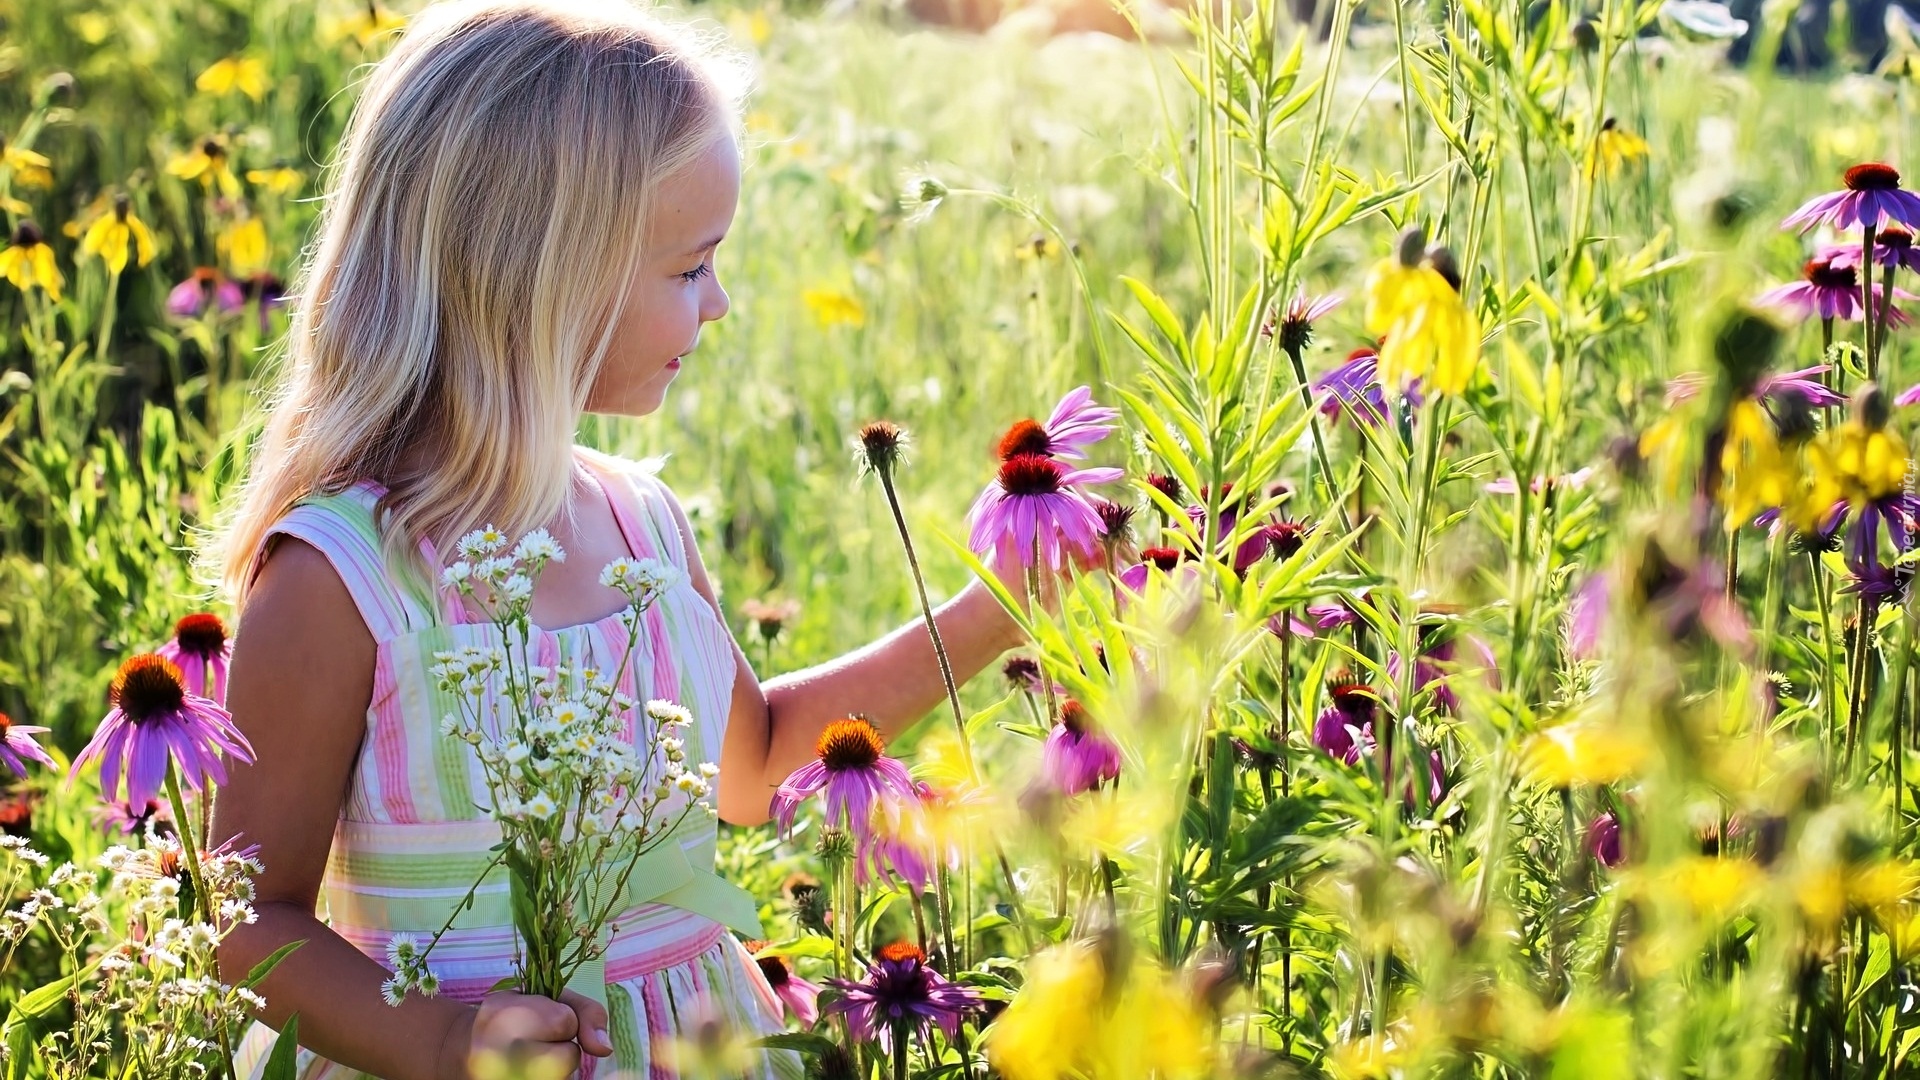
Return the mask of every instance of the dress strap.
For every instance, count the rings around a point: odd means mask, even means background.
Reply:
[[[688,569],[685,543],[667,501],[669,497],[660,481],[642,464],[581,447],[579,456],[599,477],[612,502],[615,514],[637,557],[662,559],[684,572]]]
[[[361,616],[378,644],[437,623],[432,589],[418,579],[417,573],[392,567],[383,552],[380,531],[374,512],[379,494],[365,481],[338,492],[310,494],[270,527],[254,559],[251,574],[257,574],[275,535],[293,536],[316,548],[327,558],[349,592]]]

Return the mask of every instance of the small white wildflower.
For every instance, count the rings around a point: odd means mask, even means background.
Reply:
[[[468,585],[473,573],[473,564],[463,559],[455,562],[446,567],[442,572],[441,579],[444,585],[456,588],[463,588]]]
[[[242,987],[234,991],[235,996],[254,1011],[265,1010],[266,1004],[265,998],[251,989]]]
[[[389,967],[396,970],[408,968],[419,954],[419,941],[412,933],[397,933],[387,942],[387,954]]]
[[[564,562],[565,552],[546,529],[537,529],[523,536],[513,552],[513,559],[525,563]]]
[[[489,524],[481,528],[467,534],[458,541],[457,548],[462,559],[474,560],[493,554],[501,549],[506,543],[506,536],[493,525]]]
[[[691,713],[683,707],[673,702],[660,699],[647,701],[646,712],[650,719],[663,726],[674,727],[685,727],[692,723]]]
[[[697,767],[699,774],[704,778],[711,779],[718,775],[720,770],[716,763],[709,762],[701,762]]]
[[[384,981],[381,990],[387,1005],[396,1007],[400,1005],[404,999],[407,988],[398,976],[393,976]]]
[[[442,737],[452,737],[459,731],[461,724],[460,716],[453,713],[448,713],[442,719],[439,729]]]
[[[522,573],[515,573],[508,577],[501,586],[500,593],[502,597],[510,601],[521,601],[530,597],[533,586],[531,578]]]
[[[533,817],[544,820],[550,817],[559,810],[554,800],[545,792],[538,792],[526,805],[526,812]]]
[[[636,560],[624,557],[613,560],[604,567],[600,577],[600,583],[605,587],[619,588],[624,587],[637,568]]]
[[[432,997],[437,996],[439,988],[438,976],[430,970],[423,970],[419,975],[416,981],[416,987],[423,996]]]

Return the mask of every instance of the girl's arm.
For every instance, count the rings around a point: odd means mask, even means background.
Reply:
[[[380,986],[390,973],[315,918],[315,906],[337,819],[364,733],[374,674],[375,645],[350,595],[323,554],[299,541],[283,540],[265,561],[234,646],[227,706],[255,750],[255,764],[232,763],[230,781],[216,793],[211,836],[259,844],[264,871],[256,880],[256,924],[237,926],[219,948],[223,979],[233,982],[287,941],[305,940],[259,987],[268,1004],[262,1019],[276,1029],[297,1012],[300,1044],[348,1067],[396,1080],[437,1080],[443,1073],[441,1054],[446,1037],[471,1009],[452,999],[411,997],[396,1009],[384,1003]]]
[[[865,714],[889,739],[943,702],[946,695],[924,619],[918,617],[877,641],[831,661],[761,683],[737,642],[732,645],[737,668],[725,745],[722,752],[719,813],[731,824],[752,825],[768,821],[771,796],[789,773],[814,758],[816,740],[828,723],[855,713]],[[956,682],[965,682],[1004,652],[1024,643],[1018,626],[989,591],[976,580],[934,613]],[[694,587],[718,609],[717,601],[684,513],[669,493]]]

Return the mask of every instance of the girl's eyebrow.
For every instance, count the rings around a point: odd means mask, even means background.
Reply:
[[[715,247],[724,240],[726,234],[722,234],[684,253],[687,258],[704,252]]]

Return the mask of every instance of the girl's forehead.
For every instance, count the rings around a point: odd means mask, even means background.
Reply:
[[[659,246],[673,256],[691,256],[703,250],[724,235],[731,222],[737,205],[740,183],[740,159],[731,139],[721,139],[692,162],[662,183],[655,211],[652,231]]]

